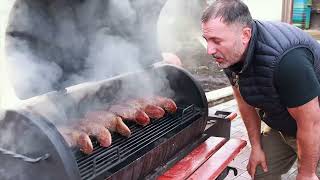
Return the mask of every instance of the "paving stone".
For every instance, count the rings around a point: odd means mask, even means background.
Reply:
[[[241,175],[241,176],[246,178],[251,179],[251,177],[247,171],[246,171],[242,174]]]

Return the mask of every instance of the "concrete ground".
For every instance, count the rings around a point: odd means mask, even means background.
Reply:
[[[208,110],[213,112],[219,110],[233,112],[237,112],[238,115],[237,118],[232,121],[231,126],[231,138],[236,138],[245,140],[249,143],[248,144],[232,162],[232,163],[229,165],[238,169],[238,175],[234,176],[232,172],[230,171],[229,175],[225,178],[228,180],[246,180],[251,179],[251,178],[246,169],[251,149],[250,143],[248,137],[244,124],[239,114],[235,100],[231,100],[212,107]],[[297,173],[297,163],[295,163],[291,169],[285,174],[282,177],[282,179],[287,180],[294,180]]]

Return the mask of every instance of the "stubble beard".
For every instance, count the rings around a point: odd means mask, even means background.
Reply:
[[[240,41],[235,41],[234,46],[233,46],[235,50],[229,57],[226,57],[224,62],[220,63],[219,63],[216,61],[217,66],[220,68],[224,69],[229,67],[237,63],[241,60],[243,48],[242,43],[241,45]]]

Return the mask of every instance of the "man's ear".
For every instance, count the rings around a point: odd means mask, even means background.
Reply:
[[[242,40],[243,44],[248,44],[251,38],[251,34],[252,32],[251,28],[247,27],[244,27],[242,31]]]

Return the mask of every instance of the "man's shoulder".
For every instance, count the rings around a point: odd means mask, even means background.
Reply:
[[[311,99],[319,95],[320,88],[316,73],[315,73],[313,65],[313,58],[312,54],[309,49],[303,48],[296,48],[298,49],[291,50],[283,57],[279,64],[278,68],[275,72],[275,83],[282,103],[287,107],[296,107],[303,104],[307,102]]]
[[[286,53],[281,59],[280,62],[282,62],[286,61],[288,63],[295,65],[297,60],[299,64],[300,63],[309,63],[313,64],[314,60],[313,54],[311,50],[305,47],[301,47],[299,48],[295,48],[288,51]]]

